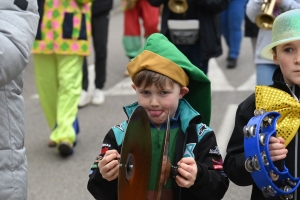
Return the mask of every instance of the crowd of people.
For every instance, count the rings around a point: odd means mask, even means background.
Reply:
[[[128,118],[111,128],[104,137],[100,152],[92,164],[87,185],[87,189],[95,199],[118,199],[118,192],[119,163],[123,141],[130,118],[136,108],[140,106],[144,108],[148,116],[151,136],[151,169],[146,199],[154,199],[158,185],[157,178],[164,140],[162,136],[168,129],[170,133],[168,154],[171,166],[176,166],[176,173],[167,178],[161,194],[161,199],[204,199],[217,200],[223,198],[228,189],[230,181],[241,186],[252,185],[251,200],[261,200],[269,198],[299,200],[298,189],[290,196],[280,197],[267,190],[258,187],[248,168],[255,168],[254,164],[247,165],[244,146],[244,127],[254,116],[255,111],[263,109],[267,112],[277,111],[287,120],[294,120],[300,97],[300,22],[300,0],[274,0],[272,28],[260,27],[257,18],[266,2],[255,0],[242,1],[232,0],[187,0],[175,6],[176,1],[154,0],[141,0],[137,1],[121,0],[124,15],[123,44],[128,61],[125,73],[132,81],[132,87],[136,94],[136,101],[129,105],[124,105],[123,110]],[[24,145],[24,108],[22,96],[23,80],[23,71],[28,63],[30,52],[33,56],[34,72],[35,81],[40,103],[50,131],[48,146],[54,147],[63,158],[73,155],[80,129],[78,117],[79,109],[91,104],[102,105],[105,101],[103,89],[106,80],[108,32],[110,14],[113,4],[113,0],[70,0],[65,2],[49,0],[20,0],[12,2],[0,0],[0,138],[5,142],[0,142],[0,152],[5,158],[0,167],[0,199],[14,200],[27,198],[27,164]],[[207,76],[209,59],[224,54],[221,41],[223,36],[228,49],[226,68],[231,69],[238,67],[238,58],[243,35],[251,38],[256,68],[257,82],[256,91],[238,105],[233,133],[228,144],[224,164],[215,133],[209,126],[211,118],[211,82]],[[300,123],[289,123],[282,128],[282,123],[278,122],[278,137],[270,136],[268,156],[279,170],[284,164],[295,178],[299,176],[298,153],[298,131]],[[92,46],[95,53],[95,90],[91,97],[88,93],[88,70],[87,57],[91,54]],[[143,27],[145,35],[140,35]]]

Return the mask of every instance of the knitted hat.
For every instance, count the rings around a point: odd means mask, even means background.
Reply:
[[[264,47],[261,52],[261,57],[262,57],[269,60],[273,60],[272,48],[276,46],[281,44],[286,43],[293,41],[300,40],[300,22],[299,24],[300,16],[300,9],[295,9],[283,13],[278,16],[274,21],[272,29],[272,43]]]
[[[196,111],[200,113],[203,117],[203,123],[209,125],[210,121],[211,113],[211,88],[210,81],[206,75],[198,68],[191,63],[184,54],[180,51],[163,35],[159,33],[154,33],[148,37],[143,48],[139,54],[128,64],[127,69],[132,80],[133,80],[136,73],[144,69],[154,71],[164,75],[172,79],[178,83],[182,86],[187,86],[189,89],[189,91],[184,97]]]

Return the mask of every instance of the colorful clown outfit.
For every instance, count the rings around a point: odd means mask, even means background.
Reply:
[[[170,133],[169,154],[172,166],[175,166],[184,157],[192,157],[196,161],[197,169],[195,184],[188,188],[180,187],[173,178],[169,178],[163,189],[161,199],[170,199],[174,200],[185,199],[204,199],[217,200],[222,199],[228,187],[229,183],[227,176],[223,172],[222,161],[222,157],[219,150],[214,132],[208,125],[210,121],[211,105],[211,97],[210,82],[204,73],[190,62],[166,37],[159,33],[156,33],[149,36],[145,43],[143,50],[128,64],[127,68],[131,78],[133,81],[135,75],[142,70],[146,70],[153,71],[168,77],[184,87],[187,85],[189,92],[183,99],[179,99],[178,106],[175,115],[170,118]],[[120,153],[128,124],[128,120],[112,127],[106,135],[103,141],[101,152],[97,157],[91,167],[88,184],[88,189],[95,199],[118,199],[118,179],[109,181],[102,177],[98,164],[108,150],[115,149]],[[151,172],[148,190],[148,200],[155,191],[157,174],[159,164],[159,156],[163,148],[163,134],[166,130],[166,121],[159,129],[150,121],[151,140],[152,148]],[[122,107],[129,119],[139,102]]]
[[[126,8],[125,4],[131,0],[122,0],[124,13],[124,26],[123,45],[126,52],[126,56],[130,58],[130,59],[136,56],[142,47],[141,28],[140,21],[140,17],[143,21],[144,33],[144,37],[146,38],[153,33],[160,32],[158,31],[159,15],[159,8],[151,6],[147,0],[137,0],[135,4],[134,4],[132,8]]]
[[[58,149],[61,155],[70,155],[73,151],[73,146],[76,141],[76,136],[79,132],[79,126],[77,118],[78,107],[77,107],[81,91],[82,71],[83,57],[89,55],[90,51],[91,20],[90,15],[90,0],[38,0],[40,19],[36,37],[32,51],[34,55],[34,64],[36,85],[42,108],[51,131],[49,146],[53,146],[58,145]]]

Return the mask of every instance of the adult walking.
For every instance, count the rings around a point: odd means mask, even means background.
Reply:
[[[191,62],[206,74],[208,71],[208,63],[210,58],[219,56],[222,54],[221,37],[221,20],[220,13],[228,7],[229,0],[187,0],[182,2],[186,2],[187,9],[180,12],[174,11],[180,6],[169,7],[169,0],[149,0],[150,4],[158,7],[163,5],[161,24],[161,33],[165,35]],[[187,22],[193,30],[194,28],[192,39],[190,36],[189,30],[185,29]],[[182,31],[172,31],[179,28]]]
[[[58,1],[48,0],[38,0],[39,8],[39,13],[41,17],[35,41],[32,49],[34,61],[35,77],[38,92],[41,105],[51,132],[48,147],[57,147],[59,154],[65,157],[73,154],[73,148],[76,144],[77,136],[79,132],[79,125],[77,116],[82,82],[82,73],[83,57],[89,55],[89,50],[91,30],[90,19],[90,0],[62,0]]]
[[[78,106],[83,107],[91,103],[94,105],[100,105],[104,103],[105,99],[103,89],[106,79],[107,54],[108,33],[109,25],[110,11],[113,5],[113,0],[95,0],[92,4],[91,12],[92,18],[91,22],[92,28],[93,48],[94,46],[95,58],[94,66],[95,72],[95,78],[94,82],[95,88],[91,97],[87,92],[89,84],[88,77],[88,71],[87,60],[85,56],[83,67],[82,90],[80,100]]]
[[[235,68],[237,63],[238,57],[240,52],[240,48],[243,37],[242,24],[244,20],[245,14],[245,6],[247,2],[247,0],[231,0],[227,9],[222,12],[222,33],[225,39],[226,43],[228,47],[227,66],[227,68]]]
[[[21,95],[23,88],[23,71],[28,63],[31,48],[33,43],[37,28],[39,19],[37,1],[35,0],[22,0],[14,1],[0,0],[0,156],[1,160],[0,169],[0,200],[26,200],[27,196],[28,180],[27,161],[24,144],[25,133],[24,132],[24,103]]]

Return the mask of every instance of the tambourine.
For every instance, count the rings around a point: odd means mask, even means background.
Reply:
[[[251,175],[255,183],[262,192],[266,198],[276,196],[280,196],[280,198],[284,200],[288,200],[293,198],[293,193],[298,187],[300,183],[300,178],[295,178],[290,174],[288,169],[284,166],[283,170],[279,171],[272,161],[270,156],[269,149],[269,140],[271,136],[276,137],[276,124],[279,117],[280,119],[280,113],[276,112],[267,112],[261,109],[262,110],[255,110],[254,114],[255,116],[251,118],[246,126],[245,125],[243,130],[244,134],[244,148],[246,160],[245,163],[245,168]]]

